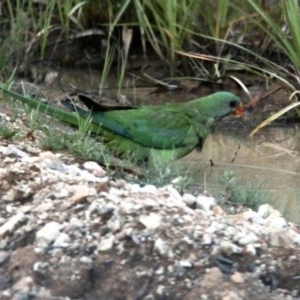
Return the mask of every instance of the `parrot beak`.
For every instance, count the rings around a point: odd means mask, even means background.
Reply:
[[[239,104],[235,110],[234,112],[236,116],[241,117],[243,115],[244,111],[243,105],[241,104]]]

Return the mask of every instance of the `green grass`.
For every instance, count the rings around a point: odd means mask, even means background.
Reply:
[[[31,59],[33,53],[40,53],[33,59],[42,58],[43,60],[49,39],[49,34],[56,30],[60,30],[65,36],[67,41],[72,28],[83,29],[80,19],[82,15],[82,7],[86,5],[86,1],[70,0],[63,1],[57,0],[50,0],[43,3],[36,3],[32,0],[27,1],[17,0],[7,0],[1,7],[3,11],[0,27],[1,31],[7,33],[0,46],[0,69],[5,69],[9,64],[13,68],[17,64],[22,68],[26,67],[27,60]]]
[[[227,202],[231,203],[235,205],[245,206],[255,210],[262,204],[268,202],[266,195],[261,186],[255,186],[248,184],[245,186],[241,186],[237,181],[236,177],[232,171],[225,171],[221,179],[221,183],[225,191],[225,195],[223,195],[223,199],[225,198]]]
[[[131,35],[132,29],[140,32],[140,43],[143,48],[146,66],[146,54],[150,52],[163,61],[161,75],[168,69],[170,77],[151,81],[163,85],[170,80],[177,80],[186,76],[202,80],[221,82],[231,71],[253,73],[264,78],[267,82],[276,79],[282,87],[292,93],[300,90],[300,5],[298,0],[268,2],[260,0],[228,1],[184,0],[154,1],[134,0],[115,1],[109,0],[98,1],[68,0],[64,1],[52,0],[40,5],[33,1],[9,0],[3,3],[4,18],[0,24],[2,31],[7,33],[0,46],[0,67],[3,71],[9,65],[18,66],[23,70],[29,59],[44,58],[51,33],[58,29],[57,37],[63,36],[66,41],[77,32],[84,32],[92,23],[94,27],[105,29],[108,35],[104,38],[107,45],[102,68],[102,78],[99,87],[101,94],[113,65],[118,64],[116,85],[119,97],[124,86],[130,53],[136,46]],[[297,111],[300,117],[300,110],[295,106],[289,106]],[[143,78],[152,78],[143,71]],[[298,98],[294,97],[291,101],[296,102]]]
[[[300,11],[298,1],[277,1],[271,5],[262,1],[247,0],[243,1],[231,1],[179,0],[161,1],[125,0],[120,2],[111,0],[97,1],[68,0],[64,1],[52,0],[40,5],[36,4],[32,1],[8,0],[4,6],[8,10],[7,18],[3,22],[9,30],[9,35],[2,45],[2,50],[9,45],[10,51],[3,51],[0,60],[3,66],[13,54],[23,59],[29,57],[31,52],[36,50],[36,45],[39,45],[39,56],[43,59],[48,42],[49,34],[54,30],[61,30],[67,40],[75,30],[83,31],[87,29],[88,19],[107,29],[107,51],[105,55],[103,74],[104,82],[113,60],[119,61],[119,74],[118,87],[122,86],[128,62],[129,53],[135,47],[132,37],[123,38],[123,43],[118,42],[133,28],[140,30],[140,38],[144,52],[148,51],[146,41],[150,44],[158,58],[162,59],[169,68],[170,75],[174,76],[184,71],[185,75],[202,75],[208,79],[213,72],[217,76],[223,76],[230,60],[236,60],[235,56],[236,50],[232,46],[241,46],[241,51],[244,47],[267,60],[259,62],[261,69],[266,69],[267,73],[279,71],[279,77],[293,75],[296,83],[300,66],[299,54],[300,50],[300,22],[298,17]],[[263,55],[275,45],[280,48],[296,69],[294,73],[287,69],[283,71],[279,63],[271,68],[267,58]],[[195,58],[191,59],[178,54],[178,51],[187,51],[192,50],[200,54],[209,54],[215,57],[209,67],[199,64]],[[246,69],[246,65],[256,64],[248,60],[241,68]],[[185,68],[178,69],[180,62]],[[186,68],[185,62],[190,64],[190,68]],[[115,32],[120,32],[119,38]],[[104,85],[102,81],[100,91]]]
[[[144,184],[152,184],[157,186],[161,186],[166,185],[172,183],[176,187],[179,192],[184,192],[190,185],[194,184],[198,177],[195,170],[192,171],[186,168],[186,164],[178,160],[169,160],[163,159],[158,156],[155,156],[148,162],[142,165],[143,172],[143,178],[141,179]]]
[[[6,122],[0,122],[0,137],[3,139],[10,140],[14,138],[18,133],[19,131],[17,129],[13,128],[12,127],[10,123]]]
[[[91,137],[86,133],[78,131],[72,132],[62,132],[53,129],[49,126],[44,126],[45,136],[41,140],[41,146],[46,149],[54,151],[60,151],[65,150],[76,157],[86,160],[93,160],[102,163],[109,167],[109,156],[106,150],[104,144],[96,140]]]

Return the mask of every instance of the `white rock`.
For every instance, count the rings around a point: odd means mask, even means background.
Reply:
[[[22,212],[20,212],[10,218],[9,220],[0,227],[0,237],[1,237],[10,232],[11,232],[17,228],[19,224],[25,220],[26,220],[26,217],[24,213]]]
[[[38,272],[38,271],[40,272],[48,268],[49,266],[49,262],[46,262],[38,261],[34,263],[33,266],[33,270],[34,272]]]
[[[210,245],[212,243],[213,239],[211,234],[205,233],[202,238],[202,244],[205,245]]]
[[[168,192],[169,196],[169,198],[173,199],[174,200],[181,200],[182,198],[179,192],[175,189],[173,185],[168,185],[163,187],[159,190],[163,191]]]
[[[9,190],[3,195],[1,200],[7,201],[11,201],[11,202],[18,198],[20,194],[20,191],[17,189],[12,187],[10,190]]]
[[[188,193],[184,193],[182,197],[182,201],[188,205],[190,206],[194,204],[195,202],[196,204],[196,197],[193,195]]]
[[[83,227],[84,224],[82,220],[81,220],[76,217],[72,217],[69,222],[72,227],[78,228]]]
[[[235,273],[231,275],[230,279],[234,282],[237,283],[241,283],[245,282],[245,280],[242,273],[238,272],[235,272]],[[232,299],[238,299],[236,298],[229,298]]]
[[[173,273],[174,271],[174,266],[172,265],[168,265],[167,269],[169,273]]]
[[[28,157],[29,155],[25,152],[19,149],[16,146],[12,145],[8,145],[10,146],[6,147],[4,154],[7,155],[15,155],[19,157]]]
[[[34,211],[41,213],[49,211],[54,207],[53,201],[43,201],[42,203],[36,206],[33,210]]]
[[[214,248],[211,253],[213,255],[219,255],[219,254],[224,252],[229,255],[233,253],[241,253],[242,251],[242,249],[238,246],[229,241],[221,241],[221,243],[215,247]]]
[[[34,283],[34,282],[33,278],[29,276],[24,276],[26,277],[20,277],[22,278],[13,285],[13,290],[18,291],[22,291],[23,293],[28,292]]]
[[[63,226],[60,223],[56,222],[50,222],[46,224],[45,224],[43,228],[42,228],[36,233],[36,237],[35,241],[39,247],[44,247],[51,243],[52,242],[58,237]]]
[[[0,250],[0,266],[4,265],[9,259],[10,257],[10,253],[8,251],[4,251]]]
[[[286,229],[271,231],[269,236],[270,240],[270,245],[273,247],[279,247],[279,248],[283,247],[286,249],[293,248],[291,249],[296,248],[298,249],[300,242],[300,235],[296,232],[293,230],[289,228],[284,228]]]
[[[157,194],[158,192],[157,186],[156,188],[154,185],[146,185],[140,189],[140,192],[144,193]]]
[[[111,219],[107,222],[107,226],[110,230],[110,231],[114,233],[121,229],[121,223],[119,218],[114,218],[116,219]]]
[[[274,210],[265,220],[265,226],[269,232],[281,231],[283,229],[287,228],[288,224],[287,222],[281,215],[278,211]]]
[[[11,204],[7,204],[9,205],[6,205],[5,209],[7,213],[10,213],[8,214],[13,215],[15,212],[16,214],[17,207],[16,209],[15,205]]]
[[[180,262],[179,260],[179,264],[181,267],[188,268],[192,268],[193,265],[190,261],[186,260],[181,260]]]
[[[250,233],[239,239],[238,242],[240,245],[244,245],[256,243],[259,239],[258,238],[254,233],[250,232]]]
[[[262,224],[264,223],[263,216],[257,212],[250,210],[249,210],[245,212],[244,211],[243,216],[246,221],[250,221],[250,222],[258,224]]]
[[[300,245],[300,234],[292,229],[288,229],[288,234],[290,237],[293,243],[293,244]]]
[[[197,206],[207,211],[211,210],[211,209],[215,204],[216,206],[216,202],[215,198],[201,195],[199,195],[196,199]]]
[[[274,209],[271,205],[267,204],[262,204],[264,205],[260,205],[258,209],[258,214],[263,218],[267,218],[274,210]]]
[[[80,261],[85,264],[91,264],[92,262],[92,258],[88,256],[82,256],[81,258],[80,256]]]
[[[171,248],[169,247],[165,241],[160,238],[158,238],[157,240],[156,238],[154,245],[154,249],[163,257],[167,257],[172,258],[174,255]]]
[[[89,187],[85,185],[77,185],[75,189],[75,191],[71,198],[72,201],[74,202],[78,202],[78,203],[87,197],[90,196],[96,195],[97,193],[95,188]]]
[[[62,189],[55,191],[54,195],[56,199],[64,198],[68,197],[70,195],[70,191],[65,188],[62,188]]]
[[[245,253],[249,254],[250,255],[255,256],[257,254],[256,249],[253,244],[248,244],[244,249]]]
[[[100,242],[98,246],[98,251],[106,251],[111,250],[114,244],[115,238],[115,236],[110,234],[111,235],[106,235],[105,237],[101,237],[101,238]]]
[[[148,198],[143,199],[142,202],[143,207],[155,207],[160,206],[159,200],[158,202],[157,199],[153,199],[146,197]]]
[[[219,231],[220,231],[226,228],[226,225],[220,222],[212,221],[209,226],[209,227],[206,228],[206,232],[209,233],[213,233]]]
[[[156,289],[156,293],[161,296],[164,295],[165,289],[166,288],[162,285],[158,285]]]
[[[160,275],[164,274],[164,267],[162,266],[156,270],[155,273],[156,275]]]
[[[141,189],[140,185],[138,184],[131,184],[127,186],[127,189],[132,193],[139,193]]]
[[[128,191],[122,190],[124,189],[120,189],[113,187],[111,187],[109,191],[109,195],[112,196],[126,196],[128,195]]]
[[[153,213],[148,214],[150,215],[144,215],[140,216],[139,221],[142,224],[149,230],[154,230],[159,227],[161,226],[161,217],[159,214]]]
[[[104,176],[106,172],[104,170],[98,163],[92,161],[88,161],[84,163],[83,166],[86,170],[91,171],[96,175],[99,176]]]
[[[68,234],[64,233],[60,233],[56,239],[55,240],[53,244],[54,247],[60,247],[64,248],[69,246],[70,238]]]

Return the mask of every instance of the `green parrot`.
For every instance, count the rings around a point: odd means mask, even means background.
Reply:
[[[242,113],[241,102],[237,96],[229,92],[219,92],[197,99],[185,103],[175,104],[167,104],[155,106],[133,107],[109,107],[103,106],[95,102],[85,95],[78,95],[79,99],[89,110],[85,110],[77,106],[67,99],[61,103],[73,112],[66,111],[60,108],[24,96],[1,87],[4,93],[18,99],[29,106],[60,120],[75,126],[79,126],[85,120],[89,120],[89,131],[97,135],[101,135],[108,148],[116,155],[131,157],[138,161],[146,160],[153,156],[157,156],[163,159],[175,159],[183,157],[197,147],[201,148],[206,137],[210,132],[216,121],[231,113],[235,113],[239,115]]]

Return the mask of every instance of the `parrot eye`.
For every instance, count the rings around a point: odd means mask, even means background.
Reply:
[[[231,108],[235,108],[237,105],[238,104],[236,100],[233,100],[229,102],[229,104]]]

